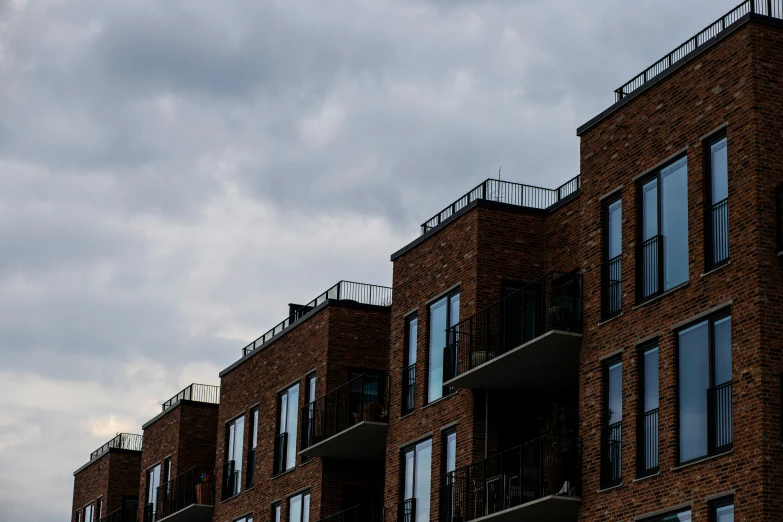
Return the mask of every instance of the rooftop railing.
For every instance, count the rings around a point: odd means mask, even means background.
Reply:
[[[615,101],[618,102],[657,77],[673,66],[713,40],[747,15],[754,14],[783,20],[783,0],[746,0],[713,23],[701,31],[615,91],[616,97]]]
[[[486,180],[421,225],[421,235],[436,227],[463,208],[467,206],[474,201],[482,199],[533,209],[545,210],[566,198],[578,192],[580,187],[580,176],[576,176],[556,189],[549,189],[493,179]]]
[[[106,453],[111,449],[119,449],[135,451],[142,451],[143,436],[139,434],[120,433],[96,450],[91,453],[90,457],[90,461],[97,459]]]
[[[171,398],[162,404],[162,410],[165,411],[179,401],[185,400],[215,404],[219,404],[220,388],[218,386],[199,384],[194,383],[188,386]]]
[[[392,289],[388,287],[345,281],[340,281],[311,301],[297,309],[285,319],[254,341],[242,349],[243,356],[255,350],[282,332],[294,323],[309,313],[317,306],[329,300],[350,300],[363,304],[379,306],[390,306],[392,302]]]

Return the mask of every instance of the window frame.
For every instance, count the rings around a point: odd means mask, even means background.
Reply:
[[[163,461],[159,461],[149,466],[145,471],[146,475],[146,484],[147,496],[145,506],[152,504],[154,507],[151,520],[154,521],[158,520],[157,512],[159,508],[157,491],[161,484],[160,480],[163,469]],[[151,487],[150,476],[154,477],[155,469],[159,467],[158,474],[158,483],[151,492]]]
[[[727,130],[724,128],[707,138],[703,140],[704,174],[704,185],[705,189],[704,198],[704,268],[705,272],[714,270],[730,262],[730,257],[731,249],[728,243],[730,236],[727,239],[727,258],[718,262],[714,262],[712,258],[715,235],[712,216],[712,207],[723,201],[716,203],[712,203],[713,178],[712,165],[712,147],[722,141],[726,142],[724,146],[726,150],[727,164],[727,187],[728,189],[728,143]],[[727,208],[727,235],[730,228],[728,210]],[[726,200],[727,207],[729,198],[727,189],[727,195]]]
[[[289,507],[288,512],[288,522],[310,522],[311,500],[312,502],[311,491],[307,489],[291,495],[286,499]],[[292,510],[291,509],[291,500],[297,497],[301,498],[300,502],[301,502],[302,509],[301,509],[299,521],[291,521]],[[305,497],[309,498],[308,499],[307,519],[305,521]],[[281,518],[282,516],[282,509],[281,511]]]
[[[399,490],[400,504],[411,499],[415,499],[415,508],[411,518],[412,522],[416,522],[419,503],[416,493],[418,478],[418,460],[417,449],[423,444],[428,443],[430,450],[430,467],[429,472],[430,478],[429,499],[430,511],[432,507],[432,461],[433,437],[427,437],[411,443],[400,449],[400,477]],[[406,458],[409,453],[413,453],[413,470],[411,488],[412,497],[405,498],[406,466]],[[428,514],[427,519],[430,519]]]
[[[313,421],[315,413],[315,406],[314,402],[318,398],[317,393],[317,378],[316,371],[311,371],[305,375],[304,381],[305,383],[304,389],[305,393],[305,407],[307,408],[308,420],[307,418],[308,424],[302,423],[301,430],[302,435],[304,436],[305,432]],[[301,462],[304,463],[308,462],[313,459],[307,455],[301,455]],[[308,444],[312,445],[312,441],[310,439]]]
[[[404,318],[405,329],[404,334],[404,347],[403,358],[402,381],[401,415],[407,415],[414,412],[416,408],[416,372],[418,363],[419,335],[419,317],[417,312],[409,315]],[[411,328],[414,322],[416,331],[415,340],[416,345],[413,354],[416,359],[412,362],[410,361],[411,349]],[[405,382],[408,378],[408,383]]]
[[[681,407],[681,374],[680,351],[681,347],[680,338],[681,332],[703,323],[707,323],[708,341],[708,391],[716,386],[715,381],[715,342],[714,327],[716,322],[728,318],[732,327],[730,342],[732,358],[732,379],[727,383],[733,383],[734,374],[733,369],[733,327],[731,307],[727,307],[707,315],[696,319],[678,327],[674,330],[675,338],[675,377],[676,395],[675,400],[676,410],[675,415],[676,437],[676,457],[678,466],[684,465],[717,455],[721,455],[730,452],[733,447],[733,390],[732,394],[732,443],[728,449],[715,449],[711,447],[709,401],[707,405],[707,453],[683,462],[681,456],[681,441],[682,429],[680,417]]]
[[[620,420],[615,422],[610,422],[609,412],[610,394],[610,369],[620,364],[620,387],[619,394],[622,403],[623,388],[623,381],[622,377],[623,373],[623,361],[622,354],[618,354],[602,361],[602,383],[601,434],[600,485],[601,489],[605,489],[618,486],[622,483],[622,465],[623,461],[622,452],[622,439],[623,425],[622,404],[621,405]],[[620,463],[618,476],[614,478],[610,477],[609,445],[608,444],[609,428],[619,424],[620,430],[620,453],[619,457]]]
[[[275,436],[278,437],[286,432],[286,449],[283,469],[275,471],[273,465],[273,477],[294,469],[297,465],[297,456],[296,446],[300,428],[299,423],[299,417],[301,397],[301,381],[296,381],[277,393],[276,398],[277,407]],[[295,429],[294,434],[288,431],[291,421],[291,416],[289,415],[291,398],[291,391],[295,388],[297,389],[296,402],[294,409]],[[286,430],[282,431],[283,398],[285,395],[286,401]],[[294,444],[293,457],[289,463],[288,456],[290,444]]]
[[[637,434],[636,440],[637,450],[636,454],[637,464],[637,479],[657,474],[660,470],[660,404],[661,400],[660,347],[660,339],[656,337],[638,346],[638,382],[639,388]],[[657,465],[648,469],[644,467],[646,453],[642,450],[646,447],[642,442],[645,416],[653,411],[657,412],[656,424],[657,428],[656,435],[656,449]],[[657,396],[658,407],[650,410],[646,410],[645,403],[647,387],[646,370],[646,355],[653,350],[657,350],[658,358],[656,371],[657,381]]]
[[[717,513],[718,509],[730,506],[734,507],[734,495],[732,494],[716,499],[712,500],[709,504],[709,518],[710,522],[718,522]]]
[[[663,522],[667,517],[671,517],[685,513],[690,513],[692,519],[692,514],[693,510],[692,505],[684,508],[679,509],[675,509],[662,514],[654,515],[650,517],[642,519],[638,522]]]
[[[606,198],[601,202],[602,208],[601,212],[603,241],[602,242],[602,280],[601,284],[602,292],[602,304],[601,308],[602,320],[605,321],[618,316],[622,314],[622,258],[624,253],[623,242],[623,233],[622,220],[623,206],[622,191],[618,190]],[[609,257],[610,235],[609,227],[610,223],[611,208],[615,203],[620,203],[620,253],[616,256],[610,259]],[[617,258],[620,266],[619,306],[617,310],[613,312],[609,311],[610,293],[609,278],[611,269],[609,264]]]
[[[427,375],[425,401],[425,405],[441,400],[457,392],[456,388],[448,387],[443,385],[445,372],[445,357],[442,353],[441,369],[442,389],[441,396],[430,400],[431,364],[432,344],[431,340],[432,332],[432,307],[441,301],[445,301],[446,313],[446,337],[445,339],[446,345],[440,349],[444,351],[450,344],[448,331],[451,327],[452,313],[452,300],[458,296],[460,300],[459,309],[461,312],[461,287],[457,287],[431,300],[427,304],[427,355],[426,359],[427,371]]]
[[[282,522],[282,501],[276,501],[271,504],[271,522]]]
[[[241,487],[243,466],[241,461],[244,459],[245,432],[245,428],[247,423],[246,418],[246,414],[242,413],[234,417],[230,420],[226,422],[225,429],[226,436],[225,453],[225,464],[233,460],[234,464],[233,474],[237,472],[237,460],[235,455],[233,459],[229,457],[235,444],[231,444],[231,428],[234,427],[234,440],[236,440],[236,424],[239,419],[242,419],[242,425],[243,433],[241,438],[242,442],[242,454],[239,459],[240,463],[239,470],[239,475],[236,479],[234,485],[234,491],[222,500],[231,498],[241,493],[243,488]],[[223,477],[224,485],[227,479]]]
[[[83,506],[82,510],[84,513],[84,522],[95,522],[95,501],[91,501]],[[91,508],[90,513],[90,520],[87,519],[87,514],[88,508]]]

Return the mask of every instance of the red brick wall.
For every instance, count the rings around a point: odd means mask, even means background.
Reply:
[[[580,398],[584,459],[581,521],[632,520],[635,516],[692,501],[694,521],[707,521],[707,496],[735,489],[736,521],[761,520],[771,498],[759,469],[770,470],[764,449],[775,447],[776,465],[780,463],[779,422],[770,418],[779,412],[775,373],[780,371],[780,335],[774,343],[764,344],[761,331],[769,326],[759,322],[759,261],[764,258],[770,276],[780,281],[780,268],[761,246],[770,247],[769,227],[762,243],[757,233],[762,221],[769,221],[772,180],[758,177],[763,173],[780,180],[780,140],[764,139],[767,149],[759,150],[760,105],[768,103],[755,97],[753,83],[763,76],[756,63],[763,44],[767,65],[777,64],[776,72],[766,68],[766,76],[776,76],[776,89],[765,83],[763,90],[776,91],[763,113],[780,106],[781,31],[753,25],[745,26],[581,136],[582,195],[581,242],[585,255],[581,264],[585,275],[585,332],[581,355]],[[677,391],[675,334],[670,326],[731,300],[732,308],[734,403],[734,453],[678,469],[676,459]],[[634,177],[686,147],[688,160],[690,274],[688,285],[635,309],[634,266],[637,206]],[[705,175],[703,145],[699,138],[728,122],[729,196],[731,264],[705,275],[704,250]],[[660,333],[660,476],[632,483],[635,473],[636,426],[639,398],[636,341]],[[623,350],[623,486],[599,493],[600,486],[600,441],[602,382],[600,357]],[[600,326],[601,196],[622,186],[623,209],[623,315]],[[780,325],[780,302],[768,314],[769,322]],[[780,136],[780,119],[775,117],[769,128]],[[774,502],[779,517],[779,494]]]
[[[342,474],[332,477],[325,473],[324,463],[318,457],[303,464],[299,456],[293,470],[272,478],[274,442],[277,431],[277,393],[297,381],[300,385],[299,408],[305,407],[305,375],[316,370],[316,393],[317,397],[346,382],[350,369],[359,368],[384,370],[386,366],[386,347],[388,343],[388,311],[363,308],[331,302],[221,377],[221,401],[218,424],[216,464],[218,483],[222,481],[222,468],[225,458],[226,431],[225,424],[240,414],[248,415],[251,408],[258,404],[260,413],[255,484],[253,488],[215,506],[214,520],[230,520],[252,511],[257,520],[268,520],[273,501],[282,501],[282,516],[285,521],[288,515],[287,497],[305,488],[310,488],[311,498],[310,520],[315,520],[340,510],[342,488],[346,474],[354,480],[369,475],[368,483],[372,482],[372,467],[347,464],[338,468]],[[249,417],[246,417],[245,457],[247,453]],[[301,418],[297,429],[301,436]],[[325,483],[329,489],[323,493]],[[348,473],[355,468],[356,474]],[[297,451],[300,442],[297,436]]]
[[[140,464],[138,497],[139,503],[138,520],[143,521],[144,506],[151,501],[148,494],[147,470],[157,464],[161,464],[161,482],[165,481],[165,471],[163,467],[163,460],[170,456],[172,460],[172,470],[175,470],[178,462],[178,443],[180,436],[180,422],[181,408],[177,406],[169,410],[156,421],[144,429],[144,442]]]
[[[102,497],[104,502],[103,509],[103,516],[121,507],[124,494],[135,498],[138,493],[138,486],[140,453],[120,450],[112,450],[79,471],[74,478],[74,491],[71,518],[73,522],[77,520],[76,511],[83,511],[84,506]],[[96,503],[95,516],[98,516]]]

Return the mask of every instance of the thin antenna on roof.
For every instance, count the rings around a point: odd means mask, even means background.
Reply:
[[[501,178],[502,164],[499,168],[498,175],[498,179],[500,182]]]

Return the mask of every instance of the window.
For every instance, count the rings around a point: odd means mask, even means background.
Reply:
[[[77,510],[76,512],[77,522],[82,522],[82,516],[81,511]]]
[[[449,521],[454,521],[454,511],[456,496],[455,488],[457,483],[455,474],[456,470],[456,431],[452,430],[444,433],[443,442],[443,475],[445,478],[444,488],[441,489],[441,516],[440,520]]]
[[[410,413],[415,409],[415,394],[416,372],[417,350],[418,324],[418,317],[414,316],[406,319],[405,338],[405,357],[403,373],[403,387],[402,410],[403,415]]]
[[[459,323],[459,316],[460,294],[456,293],[442,298],[430,305],[429,322],[429,356],[428,379],[428,403],[440,398],[452,390],[443,387],[444,363],[443,357],[445,348],[455,340],[447,339],[446,329],[455,326]],[[452,360],[457,360],[455,355]]]
[[[734,522],[734,504],[733,497],[729,497],[712,502],[710,508],[710,514],[711,512],[710,522]]]
[[[430,518],[431,459],[432,449],[432,441],[429,439],[403,451],[403,487],[402,496],[403,500],[400,510],[402,522],[428,522]]]
[[[86,506],[85,505],[84,511],[85,515],[84,518],[85,522],[94,522],[94,504],[91,503]]]
[[[708,176],[709,204],[707,211],[705,231],[706,263],[706,270],[712,269],[728,262],[729,258],[728,209],[728,176],[727,153],[727,140],[725,136],[707,143],[707,151],[709,178]]]
[[[305,377],[306,388],[305,391],[307,405],[305,412],[303,431],[303,435],[306,439],[305,447],[309,447],[314,443],[315,429],[315,411],[316,389],[316,377],[314,372]],[[307,462],[310,458],[304,454],[302,457],[302,462]]]
[[[679,462],[686,462],[730,449],[733,441],[732,400],[732,390],[731,319],[729,314],[705,320],[678,331],[679,367],[678,385],[679,413]]]
[[[651,518],[645,519],[641,522],[691,522],[691,509],[687,509],[675,513],[671,513],[663,515],[656,516]]]
[[[271,522],[281,522],[281,504],[278,502],[272,505],[272,511]]]
[[[605,384],[604,401],[604,425],[602,439],[603,450],[602,467],[602,487],[612,487],[620,484],[621,476],[622,406],[622,362],[617,358],[609,360],[604,366],[604,380]]]
[[[155,522],[157,519],[157,506],[158,502],[157,493],[157,489],[160,485],[161,475],[161,464],[157,464],[147,471],[147,505],[145,511],[147,522]]]
[[[682,158],[643,180],[639,186],[640,194],[640,237],[641,243],[637,248],[637,296],[639,301],[644,301],[686,282],[689,276],[688,227],[688,215],[687,158]]]
[[[656,344],[642,349],[640,378],[641,390],[641,412],[637,432],[638,437],[637,454],[638,476],[645,476],[659,472],[659,416],[658,412],[659,402],[659,348]]]
[[[246,488],[251,488],[254,484],[254,480],[256,464],[256,451],[258,440],[258,434],[259,412],[258,408],[254,408],[250,413],[251,424],[249,446],[247,462],[247,471]]]
[[[244,516],[234,520],[234,522],[253,522],[253,518],[251,515],[247,515],[245,516]]]
[[[241,416],[228,423],[226,470],[225,468],[224,499],[239,493],[241,484],[244,431],[245,417]]]
[[[299,494],[289,498],[289,516],[288,518],[289,522],[309,522],[310,502],[310,492]]]
[[[622,276],[621,256],[622,252],[622,202],[619,195],[605,203],[604,211],[605,229],[603,277],[602,295],[603,299],[602,310],[604,321],[621,313],[622,304],[621,300],[622,294],[622,288],[621,284]]]
[[[102,497],[97,500],[97,508],[96,510],[97,516],[96,520],[101,520],[103,517],[103,499]]]
[[[278,395],[278,435],[275,442],[275,452],[274,473],[278,474],[293,468],[295,466],[299,395],[299,384],[297,383]]]

